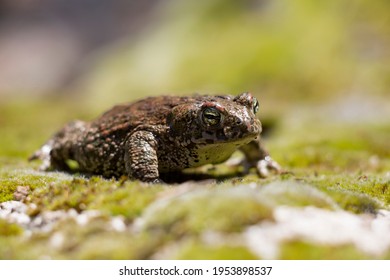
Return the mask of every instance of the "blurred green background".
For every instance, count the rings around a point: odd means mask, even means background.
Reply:
[[[151,1],[117,1],[113,4],[103,0],[95,1],[17,1],[8,1],[2,4],[2,19],[0,23],[0,98],[31,97],[63,94],[87,102],[88,106],[106,107],[110,104],[163,93],[179,94],[204,93],[237,93],[251,90],[263,100],[274,100],[288,104],[322,100],[345,95],[385,96],[389,94],[390,80],[390,18],[388,1],[340,0],[317,1],[309,0],[265,0]]]
[[[108,92],[126,99],[131,94],[144,95],[165,92],[181,93],[202,92],[230,92],[234,93],[250,90],[266,99],[285,99],[295,103],[351,94],[380,95],[384,96],[389,93],[390,79],[390,55],[389,51],[390,29],[389,1],[348,1],[338,0],[322,1],[302,0],[294,1],[212,0],[208,1],[168,1],[158,13],[158,20],[136,41],[123,42],[120,46],[112,48],[99,60],[85,81],[88,89],[100,98],[107,98]]]

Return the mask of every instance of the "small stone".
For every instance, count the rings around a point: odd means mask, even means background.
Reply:
[[[0,218],[12,223],[16,223],[21,225],[25,225],[29,223],[31,219],[30,218],[26,213],[27,209],[27,205],[23,203],[18,201],[5,201],[7,202],[0,203]]]
[[[83,226],[87,225],[93,218],[96,218],[100,216],[100,212],[97,210],[88,210],[81,213],[74,217],[73,217],[78,225]]]
[[[55,248],[58,249],[62,247],[65,241],[65,237],[63,233],[57,232],[53,234],[50,239],[50,245]]]
[[[118,216],[120,217],[115,217],[111,219],[111,226],[113,230],[120,232],[122,232],[126,230],[126,225],[123,218],[123,217]]]
[[[13,195],[14,196],[14,200],[19,201],[24,201],[27,197],[30,191],[30,187],[28,186],[17,186],[16,190]]]
[[[372,155],[371,157],[370,155],[369,162],[370,167],[374,168],[378,168],[380,164],[380,158],[376,155]]]
[[[390,215],[388,210],[380,210],[377,217],[361,215],[355,215],[342,210],[332,211],[311,206],[300,208],[285,206],[279,206],[274,209],[274,221],[265,221],[256,225],[248,227],[243,236],[246,238],[247,246],[261,257],[268,259],[278,259],[280,249],[284,242],[291,240],[300,240],[311,243],[332,246],[341,246],[351,244],[363,252],[371,255],[375,257],[381,257],[390,247]]]

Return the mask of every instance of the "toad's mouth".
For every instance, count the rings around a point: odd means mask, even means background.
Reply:
[[[191,142],[198,144],[206,144],[208,145],[226,143],[233,144],[237,144],[237,146],[243,145],[255,140],[260,136],[258,131],[249,132],[233,131],[225,132],[225,130],[220,130],[212,133],[206,131],[202,133],[202,137],[198,138],[193,138]]]

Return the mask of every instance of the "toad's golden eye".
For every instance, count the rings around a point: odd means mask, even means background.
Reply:
[[[212,107],[208,107],[204,109],[202,113],[202,119],[205,124],[209,126],[214,126],[220,123],[222,118],[221,114],[216,108]]]
[[[258,111],[259,109],[259,104],[258,100],[254,97],[253,98],[253,111],[255,115]]]

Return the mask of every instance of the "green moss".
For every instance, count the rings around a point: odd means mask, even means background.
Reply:
[[[304,184],[290,180],[291,181],[274,182],[265,186],[261,189],[260,194],[269,201],[274,203],[276,205],[283,205],[299,207],[314,206],[320,208],[330,209],[332,210],[337,209],[337,206],[333,200],[327,195],[323,192],[312,186]]]
[[[390,250],[388,250],[384,256],[383,259],[388,260],[390,260]]]
[[[390,144],[387,140],[388,130],[388,126],[384,125],[380,126],[367,125],[363,128],[355,124],[349,124],[343,123],[330,125],[325,123],[320,123],[321,129],[315,126],[315,121],[308,123],[306,122],[300,126],[286,127],[279,127],[276,132],[275,136],[277,143],[270,142],[271,147],[276,144],[278,147],[273,154],[276,158],[281,157],[286,165],[292,168],[302,168],[322,173],[331,171],[336,172],[386,172],[390,167],[390,162],[388,159],[390,155]]]
[[[0,203],[6,201],[13,199],[13,195],[16,190],[17,186],[29,186],[31,191],[37,188],[45,186],[54,182],[68,182],[72,179],[69,175],[62,173],[55,172],[49,173],[38,172],[29,168],[27,168],[25,163],[13,163],[11,164],[7,164],[5,169],[0,167]]]
[[[88,239],[81,238],[82,242],[83,242],[77,250],[74,250],[71,255],[71,258],[90,259],[149,259],[158,247],[161,241],[156,236],[155,238],[149,237],[147,238],[139,236],[133,236],[130,238],[128,234],[108,233],[104,233],[87,238]]]
[[[311,122],[304,125],[296,127],[292,131],[290,127],[278,127],[275,137],[276,141],[268,142],[273,156],[290,172],[282,175],[281,180],[298,180],[318,188],[329,196],[343,209],[357,213],[375,213],[379,208],[390,207],[390,179],[387,172],[390,168],[389,154],[390,148],[390,143],[387,139],[389,129],[388,125],[367,125],[363,127],[355,124],[328,124],[320,123],[321,129],[315,128]],[[311,131],[316,133],[308,133]]]
[[[57,258],[84,259],[144,259],[149,258],[162,243],[164,241],[158,236],[152,236],[145,234],[139,234],[135,235],[128,231],[120,232],[113,231],[110,227],[108,221],[101,218],[94,219],[86,226],[82,227],[78,226],[74,221],[67,221],[57,226],[53,235],[60,235],[63,240],[59,246],[51,247],[53,256]]]
[[[384,206],[374,199],[367,195],[356,193],[348,191],[328,191],[329,195],[331,196],[342,209],[358,214],[367,213],[375,214],[380,209]]]
[[[259,258],[247,249],[245,246],[224,244],[225,245],[218,245],[206,244],[202,242],[192,240],[181,245],[179,250],[175,255],[174,259],[191,260],[254,260]]]
[[[140,234],[135,235],[127,231],[121,232],[113,231],[110,227],[109,220],[101,217],[94,219],[84,226],[80,226],[72,220],[65,220],[56,225],[52,231],[46,233],[42,232],[33,233],[29,238],[20,238],[16,237],[0,238],[0,259],[145,259],[150,258],[161,245],[164,240],[158,236],[154,235]]]
[[[0,238],[6,236],[15,236],[20,235],[23,231],[23,229],[17,225],[16,224],[12,224],[1,219],[0,220]]]
[[[10,260],[15,259],[15,253],[19,248],[18,249],[16,245],[15,247],[15,238],[13,237],[5,237],[1,236],[0,239],[0,260]]]
[[[389,187],[390,181],[382,176],[378,175],[352,175],[348,174],[338,175],[330,174],[319,177],[308,178],[308,180],[332,197],[343,209],[357,213],[374,213],[381,208],[390,206],[390,191]]]
[[[325,245],[315,244],[307,242],[297,241],[291,241],[283,244],[282,243],[280,252],[279,259],[296,260],[338,260],[338,259],[342,260],[349,259],[353,260],[364,259],[371,259],[372,257],[365,254],[357,249],[352,245],[341,245],[337,246],[333,245]]]
[[[144,214],[144,230],[151,231],[164,232],[173,236],[178,236],[198,234],[205,230],[212,230],[226,232],[237,232],[243,229],[243,227],[257,223],[262,220],[267,219],[272,219],[272,209],[268,203],[254,192],[247,188],[232,188],[234,189],[206,190],[192,193],[174,198],[171,200],[154,205]]]
[[[78,211],[89,209],[97,209],[105,212],[109,215],[122,215],[129,220],[133,220],[135,217],[139,216],[143,209],[149,205],[154,199],[160,188],[156,186],[149,188],[136,182],[120,182],[113,180],[106,180],[98,177],[94,177],[88,180],[80,178],[74,178],[71,182],[64,184],[51,184],[39,189],[31,195],[31,201],[39,206],[30,214],[35,215],[45,210],[75,209]]]
[[[147,186],[139,185],[139,183],[134,183],[126,182],[123,186],[108,194],[100,193],[96,198],[90,205],[89,209],[96,209],[105,210],[112,215],[122,215],[128,219],[131,220],[140,215],[145,208],[149,206],[150,203],[154,201],[157,195],[163,188],[158,186],[149,187]]]

